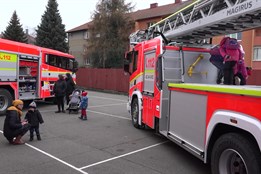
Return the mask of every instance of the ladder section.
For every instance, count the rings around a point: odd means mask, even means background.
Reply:
[[[162,59],[162,63],[163,83],[167,85],[169,83],[181,83],[182,81],[182,67],[181,52],[178,50],[169,50],[167,49],[163,55]]]
[[[133,43],[142,41],[146,39],[150,39],[155,37],[154,32],[162,32],[167,39],[177,42],[188,42],[193,43],[200,40],[211,38],[216,36],[235,33],[244,31],[259,27],[261,27],[261,0],[196,0],[184,8],[174,13],[168,17],[151,26],[146,31],[140,31],[133,33],[130,37],[130,41]]]

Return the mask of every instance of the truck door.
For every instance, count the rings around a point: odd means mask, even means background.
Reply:
[[[142,122],[151,127],[152,128],[154,128],[154,118],[156,109],[155,102],[156,104],[155,97],[155,87],[156,89],[155,80],[155,69],[156,61],[158,56],[161,52],[161,45],[162,43],[161,39],[156,39],[144,45],[144,78],[143,76],[144,81],[143,90],[143,107]]]

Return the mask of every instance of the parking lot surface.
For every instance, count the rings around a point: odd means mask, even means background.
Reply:
[[[58,109],[55,105],[38,102],[38,108],[42,115],[45,122],[40,127],[42,142],[35,139],[31,143],[29,140],[29,132],[22,139],[27,143],[24,145],[10,145],[2,134],[4,119],[6,117],[0,117],[0,174],[75,174],[79,173],[88,174],[210,174],[209,166],[205,165],[199,160],[172,142],[161,136],[154,133],[154,131],[149,129],[141,130],[137,129],[132,126],[131,119],[126,109],[127,96],[90,91],[88,91],[89,105],[87,112],[88,116],[88,121],[83,121],[78,118],[81,114],[71,113],[53,113]],[[25,107],[23,116],[27,112]]]

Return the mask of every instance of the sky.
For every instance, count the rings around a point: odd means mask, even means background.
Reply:
[[[13,13],[16,9],[16,12],[24,30],[29,29],[30,35],[33,31],[33,28],[36,28],[41,22],[42,16],[46,10],[46,5],[47,7],[48,0],[0,0],[1,7],[0,24],[0,33],[4,31],[8,25],[11,19]],[[91,20],[91,14],[95,11],[98,0],[57,0],[58,5],[58,9],[62,18],[62,22],[65,26],[66,31],[81,25]],[[149,8],[151,3],[158,3],[159,6],[167,4],[174,3],[175,0],[125,0],[126,3],[131,2],[135,7],[134,11]]]

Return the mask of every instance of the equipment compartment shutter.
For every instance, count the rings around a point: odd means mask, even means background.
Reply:
[[[0,77],[1,81],[16,81],[17,79],[17,56],[18,55],[9,53],[1,52],[0,53],[0,61],[1,65],[0,70]]]

